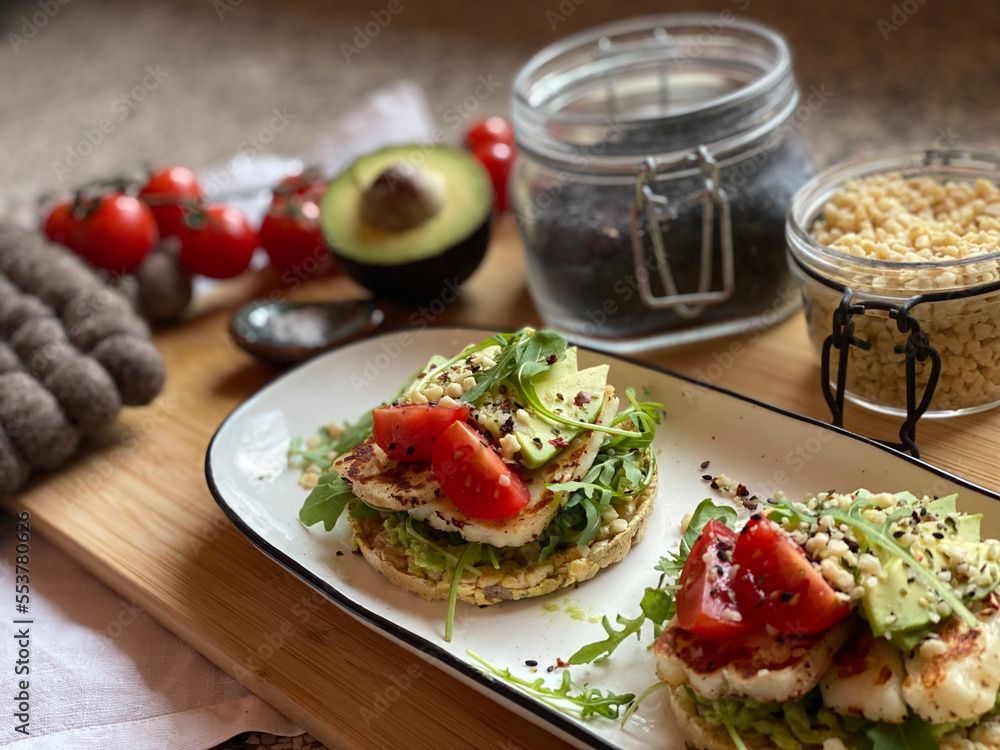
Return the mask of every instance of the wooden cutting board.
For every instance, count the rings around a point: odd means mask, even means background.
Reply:
[[[349,298],[362,292],[349,281],[340,277],[304,283],[287,293],[271,286],[265,274],[223,286],[201,301],[191,320],[157,335],[156,341],[168,364],[168,388],[151,407],[129,410],[116,425],[90,440],[81,456],[58,474],[37,480],[9,506],[31,511],[32,525],[94,574],[333,748],[563,748],[565,743],[497,705],[359,623],[257,551],[223,516],[206,487],[203,468],[205,450],[216,428],[236,406],[279,374],[235,348],[225,334],[229,317],[239,304],[255,295],[311,299]],[[829,418],[819,390],[819,367],[800,313],[769,331],[720,339],[643,356],[648,361],[819,419]],[[511,223],[501,223],[483,267],[466,286],[462,297],[444,310],[389,308],[385,326],[472,325],[503,330],[540,322],[526,290],[523,250]],[[924,459],[996,491],[1000,482],[1000,410],[958,419],[922,423],[918,435]],[[895,422],[854,409],[849,412],[848,427],[871,437],[894,438]]]

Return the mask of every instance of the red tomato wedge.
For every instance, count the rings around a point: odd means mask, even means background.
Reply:
[[[530,493],[522,478],[507,465],[494,450],[487,439],[463,422],[456,422],[447,429],[435,446],[431,460],[434,474],[444,493],[458,509],[470,517],[487,520],[503,519],[515,515],[530,502]]]
[[[782,634],[808,635],[824,631],[850,614],[850,605],[837,597],[835,591],[813,566],[802,549],[775,523],[761,516],[754,516],[740,532],[733,556],[734,563],[740,566],[734,586],[740,610],[774,627]]]
[[[678,581],[679,589],[676,596],[677,618],[680,627],[692,633],[709,638],[733,638],[750,629],[749,620],[740,613],[733,588],[732,557],[737,539],[736,533],[718,520],[712,519],[706,525],[686,560]]]
[[[373,409],[373,433],[375,441],[391,459],[408,462],[430,461],[435,444],[446,430],[455,422],[465,422],[469,417],[470,409],[468,405],[463,404],[456,406],[418,405],[384,406]]]

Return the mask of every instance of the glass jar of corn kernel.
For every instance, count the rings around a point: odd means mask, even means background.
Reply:
[[[824,388],[838,421],[832,397],[839,389],[846,398],[873,410],[897,415],[944,417],[980,411],[1000,405],[1000,167],[1000,154],[981,150],[955,149],[912,152],[854,161],[820,173],[797,193],[790,208],[786,229],[790,266],[800,281],[809,334],[823,360]]]

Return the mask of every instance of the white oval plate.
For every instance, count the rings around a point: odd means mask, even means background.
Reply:
[[[645,701],[625,728],[605,718],[581,721],[554,710],[506,684],[485,676],[466,651],[476,652],[492,664],[524,678],[546,677],[548,685],[557,686],[562,670],[547,674],[544,668],[572,655],[581,645],[604,638],[599,616],[637,616],[643,590],[659,580],[654,567],[664,552],[677,548],[680,518],[706,497],[723,498],[701,476],[724,474],[763,498],[781,490],[794,499],[812,491],[868,489],[939,495],[959,491],[963,510],[986,513],[984,536],[1000,536],[999,495],[855,435],[680,376],[605,354],[581,349],[580,367],[611,362],[611,382],[617,389],[649,387],[650,398],[665,404],[666,418],[658,430],[659,492],[645,539],[623,560],[585,584],[541,598],[480,608],[458,602],[453,642],[443,641],[445,603],[429,602],[396,588],[350,551],[350,532],[344,519],[331,533],[301,525],[296,516],[307,493],[297,485],[297,472],[285,466],[290,438],[308,435],[329,421],[353,421],[375,405],[390,399],[404,380],[436,353],[450,355],[490,334],[476,329],[428,329],[391,332],[342,347],[280,377],[237,408],[216,433],[206,456],[207,482],[221,508],[254,544],[361,621],[462,679],[467,684],[580,747],[636,749],[684,746],[662,692]],[[652,636],[648,625],[642,642],[626,640],[607,664],[571,667],[573,681],[637,695],[655,682],[653,659],[646,647]],[[536,674],[524,665],[531,659],[540,663]]]

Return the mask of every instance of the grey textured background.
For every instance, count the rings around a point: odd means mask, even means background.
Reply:
[[[403,9],[362,52],[346,63],[340,45],[389,0],[343,1],[166,0],[159,2],[96,0],[5,0],[0,11],[0,152],[3,156],[2,195],[35,194],[145,163],[181,162],[199,169],[231,159],[244,139],[266,125],[273,107],[286,108],[295,120],[266,147],[270,153],[295,154],[309,147],[328,123],[369,90],[405,76],[425,86],[434,118],[458,141],[462,128],[448,127],[447,108],[472,93],[478,76],[492,75],[504,84],[483,106],[481,112],[507,113],[510,83],[519,65],[536,50],[564,34],[625,15],[691,9],[741,12],[774,25],[790,38],[802,87],[823,86],[835,95],[805,126],[823,164],[860,152],[906,144],[929,145],[949,130],[958,143],[1000,144],[997,121],[1000,80],[1000,8],[993,2],[926,0],[903,3],[724,0],[717,2],[609,2],[593,0],[481,2],[400,0]],[[110,117],[115,128],[60,184],[52,166],[104,117]],[[168,74],[123,120],[117,98],[141,83],[148,65]],[[31,19],[47,3],[59,10],[36,30]],[[907,19],[897,30],[879,29],[879,20],[892,23],[894,7]],[[22,45],[10,33],[26,39],[25,18],[35,36]]]

